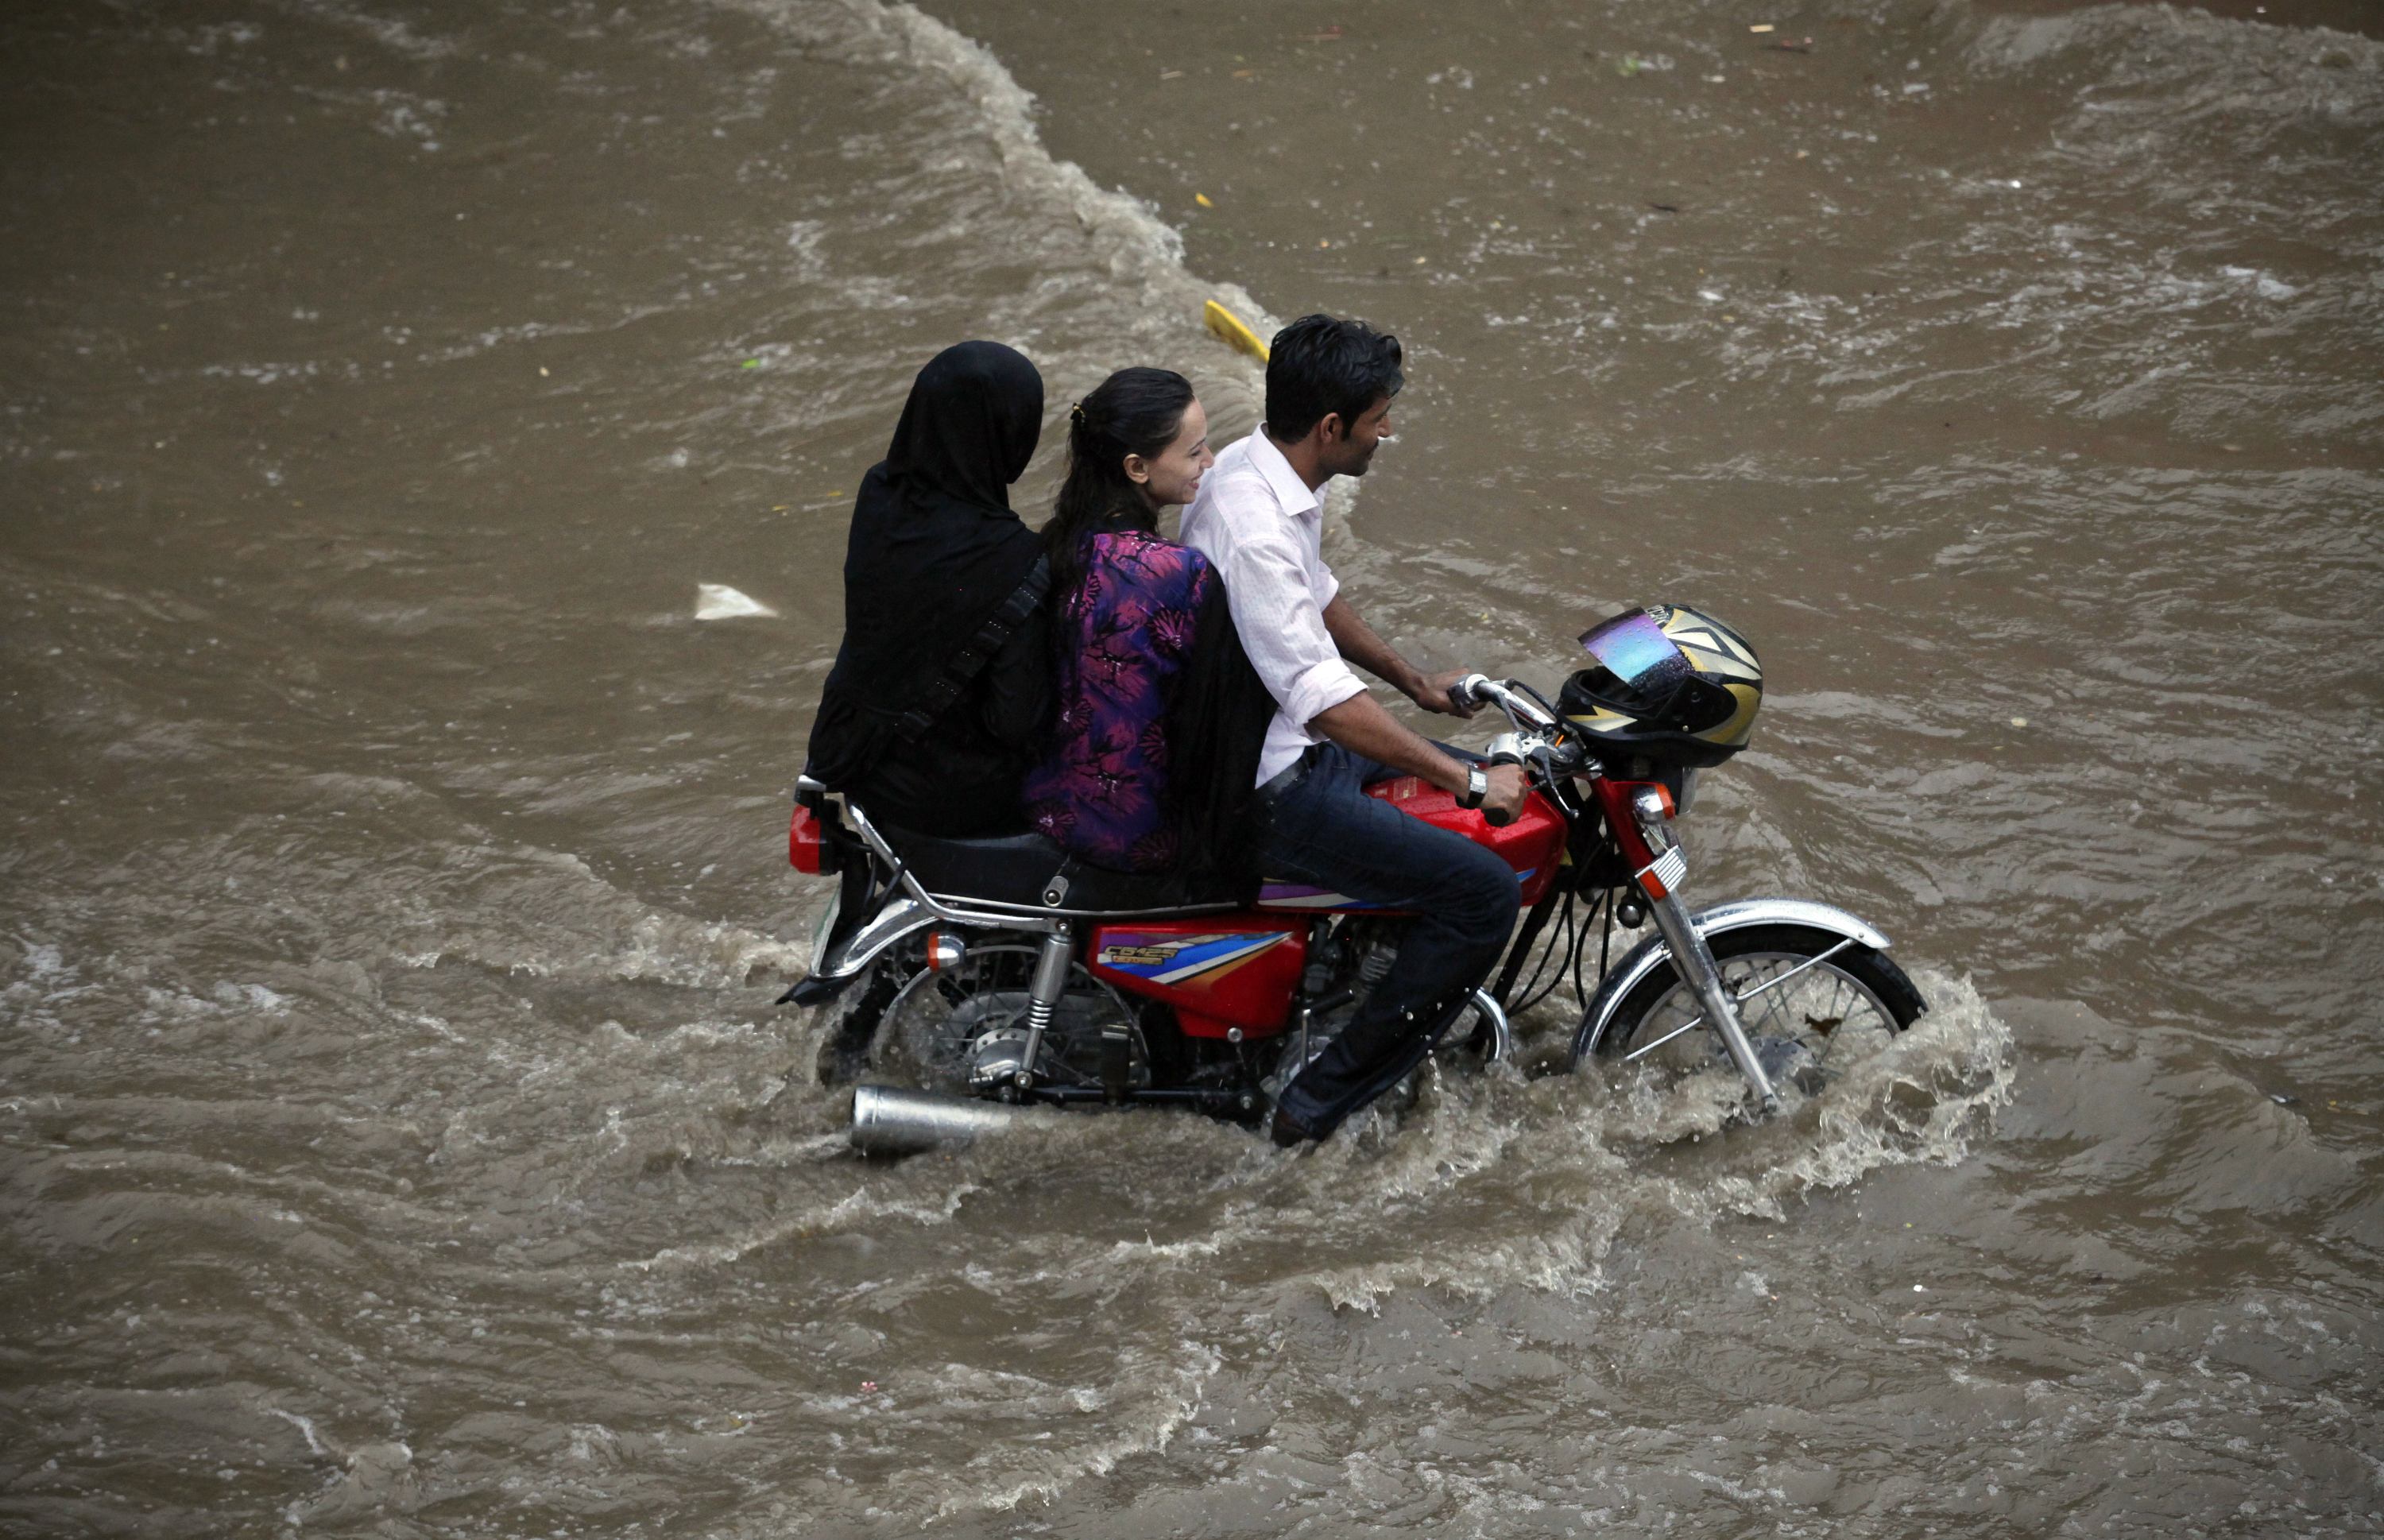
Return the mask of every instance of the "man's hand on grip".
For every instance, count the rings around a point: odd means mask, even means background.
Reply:
[[[1468,675],[1471,670],[1458,668],[1428,676],[1419,676],[1409,697],[1419,707],[1427,711],[1461,717],[1471,717],[1478,708],[1478,702],[1469,701],[1460,705],[1452,695],[1450,687]]]
[[[1511,822],[1521,813],[1529,789],[1529,783],[1523,767],[1512,764],[1496,764],[1486,767],[1488,789],[1482,805],[1483,813],[1492,824],[1502,826]]]

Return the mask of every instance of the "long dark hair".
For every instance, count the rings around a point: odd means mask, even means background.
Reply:
[[[1068,469],[1042,538],[1051,564],[1053,595],[1060,599],[1072,592],[1082,577],[1082,543],[1091,535],[1110,528],[1156,533],[1157,513],[1138,485],[1126,475],[1123,462],[1130,454],[1154,459],[1173,441],[1196,396],[1189,382],[1176,372],[1150,367],[1130,367],[1112,374],[1072,409],[1068,443]]]

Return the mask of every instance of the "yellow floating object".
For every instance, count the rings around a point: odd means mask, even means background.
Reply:
[[[1197,205],[1203,208],[1211,208],[1215,206],[1213,203],[1206,194],[1196,192],[1195,197]]]
[[[1204,318],[1207,329],[1222,342],[1263,362],[1270,359],[1270,348],[1239,317],[1217,301],[1211,300],[1205,304]]]

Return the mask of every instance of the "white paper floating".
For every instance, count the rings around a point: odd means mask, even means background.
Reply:
[[[694,618],[700,621],[746,617],[775,617],[778,613],[730,586],[709,583],[698,583]]]

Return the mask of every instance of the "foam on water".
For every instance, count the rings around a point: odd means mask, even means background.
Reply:
[[[737,1262],[756,1250],[798,1239],[808,1239],[840,1228],[890,1219],[925,1225],[950,1224],[969,1195],[981,1189],[977,1183],[963,1181],[919,1201],[905,1201],[858,1188],[810,1208],[775,1217],[769,1227],[731,1240],[698,1248],[671,1247],[648,1258],[627,1261],[618,1265],[639,1273],[659,1269],[710,1267]],[[802,1152],[817,1157],[843,1140],[833,1134]]]
[[[741,925],[653,910],[600,876],[578,855],[530,846],[494,848],[484,844],[453,847],[444,861],[391,897],[404,922],[391,958],[412,969],[433,968],[445,960],[464,960],[511,974],[565,981],[642,980],[691,989],[744,988],[759,975],[801,977],[811,962],[809,938],[782,939]]]
[[[927,1167],[929,1214],[946,1223],[980,1203],[1006,1209],[1060,1169],[1114,1169],[1150,1217],[1151,1232],[1102,1244],[1097,1234],[1057,1245],[1086,1248],[1067,1267],[1102,1295],[1211,1321],[1208,1282],[1230,1277],[1240,1298],[1291,1310],[1303,1297],[1378,1317],[1392,1298],[1414,1290],[1491,1302],[1520,1287],[1569,1298],[1596,1295],[1604,1285],[1601,1264],[1623,1235],[1672,1218],[1786,1217],[1800,1199],[1897,1164],[1959,1161],[1986,1136],[2011,1087],[2010,1035],[1969,985],[1931,975],[1925,986],[1938,1008],[1894,1047],[1769,1126],[1732,1126],[1743,1095],[1730,1077],[1700,1075],[1662,1087],[1596,1063],[1571,1076],[1528,1082],[1509,1071],[1435,1073],[1416,1107],[1369,1114],[1311,1155],[1280,1155],[1250,1135],[1184,1116],[1045,1118],[1036,1132],[985,1144]],[[900,1511],[947,1517],[972,1504],[998,1509],[1050,1487],[1044,1451],[1019,1466],[987,1448],[964,1489]],[[1074,1452],[1094,1472],[1120,1448],[1155,1447],[1180,1422],[1179,1393],[1137,1397],[1136,1429]],[[1022,1302],[1045,1287],[1050,1252],[1041,1244],[1018,1253],[1028,1272],[991,1259],[973,1269],[971,1288]],[[1645,1167],[1652,1152],[1703,1141],[1727,1153],[1701,1177]],[[871,1192],[886,1174],[854,1168],[855,1195]],[[876,1198],[870,1210],[901,1221],[918,1217]]]
[[[1014,235],[1030,245],[1042,243],[1037,222],[1047,220],[1084,242],[1086,272],[1049,274],[1047,283],[1068,295],[1076,313],[1054,323],[1065,330],[1036,340],[1065,348],[1056,359],[1043,347],[1028,346],[1066,391],[1082,391],[1131,355],[1149,352],[1165,360],[1197,359],[1203,398],[1222,433],[1245,430],[1258,418],[1258,370],[1247,361],[1206,342],[1199,308],[1208,298],[1221,298],[1264,335],[1277,323],[1248,292],[1232,281],[1202,281],[1185,269],[1181,236],[1137,197],[1099,186],[1076,165],[1049,155],[1034,120],[1035,100],[987,49],[913,6],[866,0],[717,0],[726,7],[754,16],[841,63],[902,74],[929,93],[957,93],[967,106],[960,131],[991,153],[987,168],[1018,203]],[[926,168],[943,175],[971,165],[971,144],[950,145],[946,163]],[[937,233],[983,240],[983,228],[955,221]],[[817,275],[817,255],[798,229],[796,245]]]
[[[1465,1248],[1434,1247],[1285,1277],[1283,1283],[1317,1287],[1335,1305],[1373,1309],[1396,1287],[1435,1287],[1484,1298],[1516,1285],[1563,1291],[1597,1285],[1599,1261],[1623,1226],[1656,1205],[1689,1215],[1783,1215],[1786,1205],[1814,1191],[1844,1186],[1887,1165],[1958,1162],[1992,1130],[1994,1111],[2008,1100],[2014,1070],[2010,1036],[1970,984],[1931,975],[1925,988],[1937,1003],[1915,1028],[1767,1126],[1743,1127],[1744,1085],[1723,1071],[1672,1080],[1594,1061],[1571,1075],[1527,1083],[1505,1072],[1471,1078],[1442,1066],[1422,1103],[1406,1112],[1372,1112],[1310,1158],[1291,1164],[1274,1178],[1306,1204],[1300,1229],[1357,1240],[1402,1212],[1397,1234],[1412,1233],[1419,1217],[1444,1208],[1471,1239]],[[1575,1204],[1524,1209],[1515,1228],[1482,1225],[1475,1198],[1553,1181],[1582,1195]],[[1711,1140],[1729,1156],[1697,1179],[1640,1173],[1633,1165],[1650,1149]],[[1219,1245],[1263,1248],[1275,1232],[1287,1194],[1217,1235]]]

